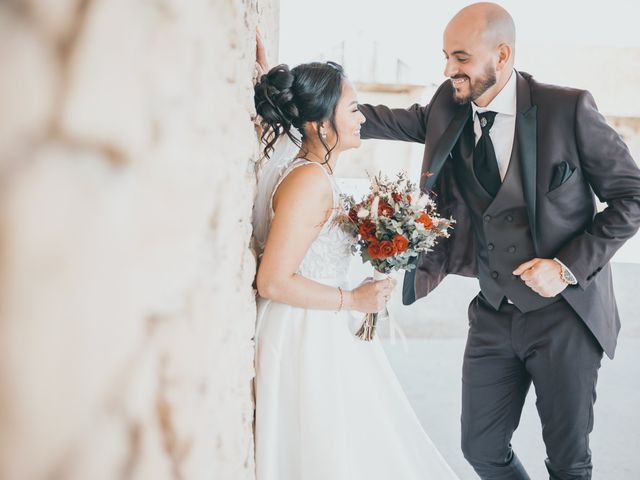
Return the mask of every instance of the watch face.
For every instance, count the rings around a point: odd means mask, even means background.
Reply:
[[[575,284],[576,282],[572,275],[565,269],[563,269],[563,277],[568,284]]]

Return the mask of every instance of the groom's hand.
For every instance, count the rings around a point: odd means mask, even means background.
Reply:
[[[563,291],[568,286],[561,278],[562,269],[558,262],[551,259],[545,259],[535,258],[520,265],[512,274],[519,276],[529,288],[543,297],[554,297]]]

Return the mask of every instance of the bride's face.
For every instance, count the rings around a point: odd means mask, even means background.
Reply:
[[[365,121],[365,117],[358,109],[357,95],[353,85],[347,80],[342,81],[342,94],[336,106],[335,120],[338,133],[339,141],[337,148],[341,151],[359,147],[361,143],[360,134],[360,127]],[[331,146],[335,141],[335,134],[329,134],[328,142]]]

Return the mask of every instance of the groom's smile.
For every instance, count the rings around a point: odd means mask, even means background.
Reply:
[[[468,77],[461,75],[462,76],[458,76],[451,78],[452,83],[455,89],[458,90],[465,84],[468,79]]]

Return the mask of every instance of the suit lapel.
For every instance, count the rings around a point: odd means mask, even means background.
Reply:
[[[428,171],[430,175],[422,178],[422,191],[428,192],[432,189],[437,179],[439,173],[446,160],[449,156],[465,125],[470,115],[470,106],[467,105],[458,109],[448,126],[437,142],[435,146]]]
[[[516,128],[517,142],[519,149],[519,155],[522,166],[522,180],[524,195],[527,207],[529,222],[536,254],[538,253],[536,211],[537,163],[537,106],[531,104],[530,89],[528,83],[517,71],[517,107]]]

